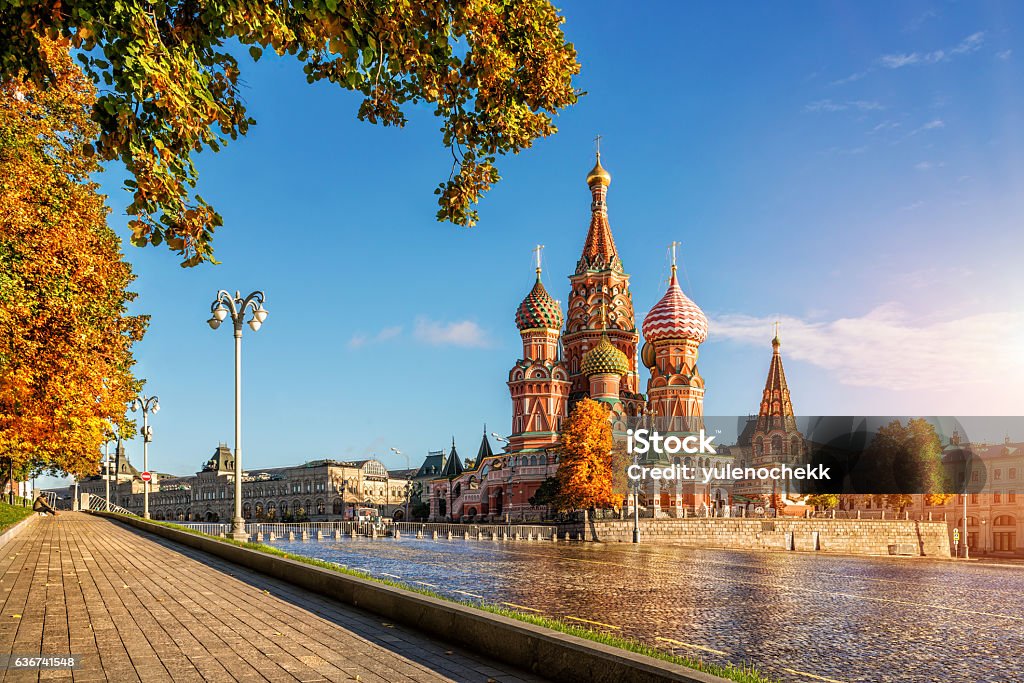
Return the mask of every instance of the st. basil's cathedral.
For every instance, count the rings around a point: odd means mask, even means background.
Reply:
[[[616,247],[608,218],[607,193],[612,180],[597,154],[596,164],[585,178],[592,197],[590,223],[580,258],[572,275],[566,314],[544,286],[538,257],[535,283],[516,311],[515,321],[523,343],[522,356],[510,370],[507,382],[512,401],[512,427],[504,452],[493,454],[486,430],[471,468],[464,468],[454,444],[442,467],[442,475],[428,484],[431,520],[492,521],[538,520],[545,516],[547,509],[529,502],[546,478],[554,476],[559,464],[557,450],[562,424],[578,401],[587,397],[608,404],[614,433],[620,435],[641,421],[664,434],[696,432],[702,425],[705,385],[697,366],[699,348],[709,335],[706,315],[679,287],[674,259],[666,293],[647,313],[641,327],[645,343],[638,353],[639,339],[629,281]],[[735,446],[720,448],[717,455],[699,456],[693,466],[754,465],[791,460],[798,445],[791,403],[776,335],[769,373],[758,415],[750,417]],[[705,486],[678,482],[659,485],[651,482],[640,501],[657,516],[679,516],[685,508],[720,507],[739,502],[778,504],[777,495],[746,482],[717,482]],[[649,371],[646,396],[640,392],[640,361]]]

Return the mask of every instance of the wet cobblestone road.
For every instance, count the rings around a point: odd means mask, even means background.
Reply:
[[[1024,683],[1024,568],[974,565],[919,559],[884,559],[645,546],[569,543],[355,538],[338,541],[274,542],[275,547],[430,589],[454,599],[485,601],[643,640],[662,649],[721,663],[750,662],[783,680],[808,682],[967,681],[999,683]]]

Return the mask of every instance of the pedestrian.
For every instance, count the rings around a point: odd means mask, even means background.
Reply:
[[[49,504],[44,495],[40,493],[33,503],[33,510],[38,513],[44,515],[48,513],[54,516],[58,515],[57,511]]]

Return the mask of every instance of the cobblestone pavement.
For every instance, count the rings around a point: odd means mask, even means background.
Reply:
[[[65,513],[56,518],[44,518],[0,548],[0,655],[82,655],[83,667],[76,671],[0,671],[3,681],[67,680],[127,683],[133,681],[361,681],[365,683],[448,681],[538,681],[535,677],[458,650],[365,613],[195,551],[132,531],[114,522],[77,513]]]
[[[937,560],[832,556],[806,553],[763,553],[642,545],[515,541],[418,540],[405,537],[401,539],[346,539],[342,541],[274,542],[275,547],[369,571],[375,575],[428,587],[454,599],[487,601],[637,638],[664,649],[717,662],[750,662],[785,681],[814,682],[963,681],[1011,683],[1024,681],[1024,568],[988,566]]]

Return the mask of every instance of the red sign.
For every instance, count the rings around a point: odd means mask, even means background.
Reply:
[[[150,482],[152,478],[152,474],[147,471],[145,471],[140,474],[141,479],[145,482]]]

